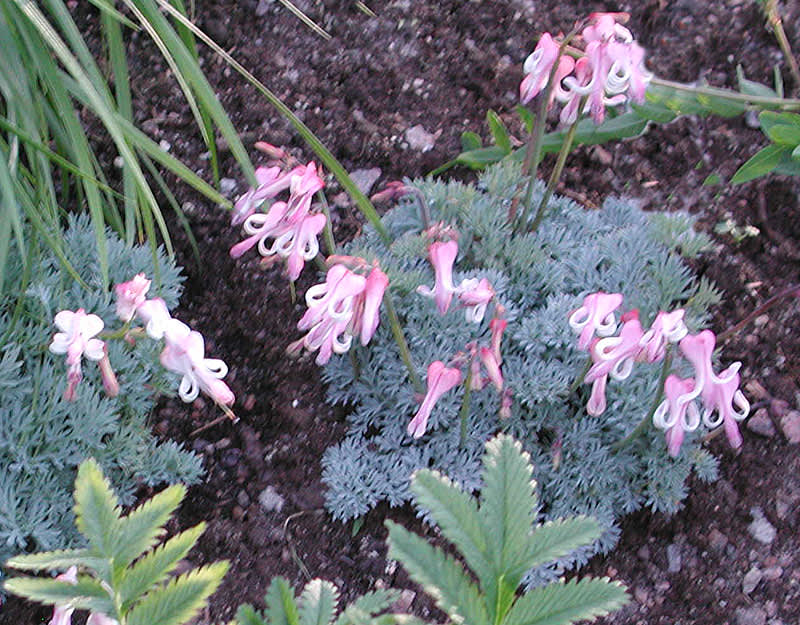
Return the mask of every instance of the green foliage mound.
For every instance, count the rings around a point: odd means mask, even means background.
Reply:
[[[587,364],[587,353],[579,351],[567,320],[571,311],[580,307],[586,294],[599,290],[625,294],[624,310],[638,308],[643,326],[648,328],[658,311],[684,307],[689,331],[697,331],[705,323],[707,307],[719,299],[711,285],[694,277],[680,256],[696,256],[708,242],[693,230],[693,220],[685,214],[646,214],[631,200],[612,198],[599,210],[588,210],[563,197],[552,198],[547,216],[535,233],[513,232],[505,220],[519,181],[519,166],[505,161],[484,171],[477,185],[426,180],[413,183],[421,193],[408,196],[382,218],[393,242],[388,248],[370,227],[346,248],[348,254],[378,261],[391,280],[393,297],[419,378],[424,379],[427,365],[437,359],[446,362],[471,341],[489,345],[491,308],[481,324],[466,323],[463,310],[454,304],[442,317],[431,300],[415,292],[418,285],[432,285],[435,277],[427,255],[424,212],[430,224],[441,222],[458,230],[459,254],[454,266],[453,284],[465,278],[488,278],[509,322],[502,341],[504,383],[514,392],[510,419],[499,418],[500,398],[490,387],[471,393],[464,437],[460,414],[464,385],[445,394],[435,406],[425,436],[415,441],[405,431],[419,404],[387,324],[384,320],[369,346],[332,360],[324,371],[331,403],[352,406],[346,438],[326,452],[323,462],[329,512],[343,521],[362,515],[384,500],[395,506],[410,500],[409,475],[421,468],[436,468],[470,491],[480,488],[480,459],[484,443],[499,430],[518,437],[533,462],[545,520],[581,513],[599,518],[605,530],[593,547],[580,550],[571,558],[581,562],[597,550],[609,550],[617,541],[616,519],[645,505],[661,512],[674,513],[687,493],[686,481],[693,468],[701,479],[715,479],[716,462],[691,435],[678,458],[668,457],[662,433],[651,430],[631,445],[615,451],[612,446],[631,432],[647,413],[658,386],[659,368],[639,363],[628,380],[608,384],[608,408],[600,418],[586,414],[589,386],[570,389]],[[541,184],[534,190],[533,206],[537,206],[544,190]]]
[[[83,380],[78,387],[75,401],[66,401],[63,396],[67,381],[64,357],[51,354],[47,348],[56,329],[52,320],[59,310],[83,308],[103,318],[107,329],[119,327],[112,294],[103,284],[92,225],[88,217],[72,218],[63,234],[68,260],[87,286],[75,282],[51,249],[29,248],[27,271],[13,246],[6,270],[13,288],[0,297],[0,513],[0,561],[21,550],[62,548],[82,541],[74,528],[70,493],[79,462],[94,456],[115,485],[124,504],[130,503],[134,489],[142,483],[153,485],[167,481],[195,482],[203,472],[200,459],[173,443],[158,443],[151,434],[147,423],[157,391],[174,392],[175,382],[158,364],[158,343],[145,338],[132,346],[121,340],[105,341],[121,388],[117,398],[105,396],[96,363],[84,360]],[[159,278],[155,293],[164,298],[168,306],[175,306],[182,287],[178,268],[160,252],[156,267],[149,247],[129,247],[109,232],[110,277],[114,283],[128,280],[140,271]]]

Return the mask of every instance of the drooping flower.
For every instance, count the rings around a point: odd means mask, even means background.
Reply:
[[[287,271],[290,281],[296,281],[302,271],[305,262],[311,260],[317,256],[319,249],[317,237],[324,228],[327,220],[326,216],[320,212],[316,214],[308,214],[300,221],[296,223],[294,228],[277,237],[269,251],[287,259]]]
[[[703,421],[708,428],[715,428],[722,424],[728,440],[733,448],[739,448],[743,442],[738,426],[738,422],[743,420],[748,416],[750,408],[749,402],[739,388],[740,378],[737,367],[732,366],[721,373],[722,383],[706,383],[701,393],[704,408]]]
[[[584,350],[588,349],[593,337],[597,335],[603,337],[611,336],[617,329],[616,319],[613,313],[621,304],[623,300],[623,295],[618,293],[608,294],[601,291],[587,295],[584,299],[583,305],[572,313],[569,318],[569,324],[573,331],[580,334],[578,345],[579,349]]]
[[[503,334],[508,324],[506,320],[499,317],[495,317],[490,322],[491,339],[490,344],[493,355],[499,364],[502,364],[502,357],[500,348]]]
[[[650,363],[659,361],[665,357],[667,343],[677,343],[687,335],[688,330],[683,320],[685,312],[682,308],[669,313],[662,311],[658,313],[650,329],[644,333],[640,342],[644,359]]]
[[[86,625],[119,625],[118,621],[110,617],[103,613],[99,612],[91,612],[86,622]]]
[[[385,273],[377,267],[373,267],[367,276],[364,290],[356,301],[352,326],[352,334],[360,336],[361,345],[367,345],[376,332],[380,319],[379,310],[385,291],[389,284],[389,280]]]
[[[102,331],[104,324],[101,318],[93,314],[86,314],[85,310],[81,308],[76,311],[63,310],[55,315],[54,323],[61,331],[53,336],[49,349],[53,354],[66,354],[67,373],[68,385],[64,396],[66,400],[71,401],[75,399],[75,389],[82,379],[81,360],[84,355],[91,360],[100,361],[104,355],[104,342],[93,337]]]
[[[554,78],[554,85],[559,86],[563,78],[570,74],[574,66],[574,61],[571,57],[563,55],[559,57],[559,44],[555,42],[549,33],[543,33],[534,51],[526,59],[523,66],[524,78],[520,85],[520,102],[525,105],[546,87],[553,67],[558,58],[558,66]],[[550,102],[556,96],[555,89],[551,93]]]
[[[201,390],[209,396],[217,403],[224,406],[233,404],[235,397],[231,390],[221,379],[228,373],[228,367],[222,360],[205,358],[204,339],[200,333],[192,330],[184,323],[176,319],[169,319],[164,332],[165,347],[160,356],[160,361],[166,369],[183,375],[177,392],[184,402],[190,402],[197,398]]]
[[[281,192],[289,188],[293,177],[300,175],[305,171],[300,167],[285,173],[280,167],[258,167],[254,173],[259,186],[250,189],[236,200],[232,213],[231,225],[236,226],[242,223],[259,208],[265,200],[276,197]]]
[[[684,433],[696,430],[700,423],[700,415],[694,400],[683,400],[690,395],[695,385],[694,379],[682,379],[675,375],[669,375],[665,381],[664,387],[665,399],[657,408],[653,416],[654,427],[665,430],[668,452],[673,458],[678,455],[684,437]]]
[[[166,304],[162,298],[155,298],[147,300],[137,307],[136,313],[137,317],[145,324],[145,331],[153,339],[160,340],[163,336],[168,323],[172,318]]]
[[[53,615],[48,625],[71,625],[71,616],[74,610],[74,606],[68,604],[56,604],[54,607]],[[77,566],[71,566],[66,572],[56,576],[55,580],[68,583],[75,586],[78,582],[77,577]]]
[[[686,359],[693,365],[695,372],[695,389],[683,401],[698,397],[706,386],[724,384],[737,375],[740,363],[736,362],[727,369],[720,377],[713,372],[713,365],[711,361],[717,339],[711,330],[704,330],[697,334],[685,336],[679,343],[680,349]]]
[[[103,357],[97,362],[101,373],[101,378],[106,394],[110,397],[116,397],[119,392],[119,384],[110,362],[106,345],[103,345]]]
[[[138,307],[145,302],[146,296],[152,282],[147,279],[144,273],[139,273],[130,280],[116,285],[114,289],[117,298],[116,307],[117,316],[126,324],[132,320]]]
[[[430,259],[435,271],[435,284],[433,290],[424,285],[418,287],[417,292],[427,297],[433,297],[435,301],[440,314],[445,314],[449,307],[456,289],[453,283],[452,272],[454,262],[458,253],[458,243],[454,240],[444,242],[436,241],[430,245],[429,250]]]
[[[442,361],[434,361],[429,366],[427,372],[427,392],[416,414],[407,427],[408,434],[419,439],[425,432],[431,412],[435,404],[441,397],[445,393],[461,383],[462,375],[459,369],[446,367]]]
[[[593,364],[586,376],[585,381],[589,383],[602,376],[609,375],[618,380],[623,380],[629,377],[635,361],[641,350],[640,343],[643,333],[637,311],[630,311],[623,316],[623,323],[619,335],[600,339],[593,344],[591,350]]]
[[[465,317],[468,322],[479,323],[483,320],[488,304],[494,297],[495,293],[489,281],[485,278],[480,279],[476,278],[469,278],[463,280],[459,286],[455,291],[458,295],[459,302],[465,309]]]
[[[495,387],[498,392],[502,392],[504,383],[504,381],[500,366],[500,363],[491,349],[482,346],[479,351],[480,360],[486,370],[488,379]]]

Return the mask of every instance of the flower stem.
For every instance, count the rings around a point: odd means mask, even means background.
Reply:
[[[646,415],[632,431],[625,437],[611,446],[611,451],[619,451],[641,436],[647,430],[655,412],[662,400],[664,385],[671,368],[672,362],[672,354],[668,347],[665,355],[661,372],[658,384],[657,392],[651,405],[650,409]]]
[[[566,159],[571,149],[580,119],[580,115],[570,127],[560,149],[555,167],[551,173],[545,193],[537,210],[537,214],[531,227],[531,232],[535,232],[538,228],[546,212],[548,205],[565,165]],[[582,100],[578,110],[582,110],[583,104]]]
[[[399,350],[401,358],[409,373],[409,377],[417,393],[423,394],[425,390],[412,362],[410,351],[406,340],[397,314],[393,304],[388,288],[383,295],[383,303],[388,315],[391,330],[394,338]]]
[[[569,389],[569,396],[576,391],[578,387],[582,384],[591,367],[593,363],[591,356],[587,361],[582,371],[572,384]]]
[[[781,50],[789,66],[793,78],[795,82],[795,89],[800,88],[800,68],[793,54],[787,37],[783,27],[782,20],[777,5],[777,0],[767,0],[763,5],[763,9]]]
[[[468,367],[466,378],[464,384],[465,391],[459,413],[460,421],[460,440],[459,444],[462,448],[465,446],[467,438],[467,430],[469,413],[471,396],[472,370],[472,366]]]
[[[323,234],[326,246],[328,249],[328,255],[332,255],[336,253],[336,246],[333,234],[330,211],[326,196],[322,191],[317,191],[316,196],[320,203],[322,211],[326,218]]]

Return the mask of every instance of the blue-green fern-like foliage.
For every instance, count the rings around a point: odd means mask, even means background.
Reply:
[[[484,172],[477,185],[426,180],[413,183],[426,201],[431,223],[442,222],[458,229],[459,254],[454,267],[454,284],[465,278],[489,278],[508,323],[502,344],[504,382],[513,390],[512,416],[506,420],[499,418],[500,398],[491,386],[471,394],[465,442],[460,436],[463,385],[443,396],[433,410],[425,436],[415,441],[405,431],[419,404],[385,319],[369,346],[353,348],[353,355],[333,359],[324,370],[330,403],[352,406],[346,438],[325,452],[322,475],[327,487],[327,509],[342,521],[362,515],[384,500],[394,507],[410,500],[409,477],[418,468],[435,468],[471,492],[479,488],[480,461],[484,443],[499,430],[517,437],[531,456],[546,520],[583,513],[598,518],[606,530],[599,540],[570,558],[580,563],[597,551],[610,549],[617,541],[616,519],[643,506],[668,513],[676,512],[687,493],[687,479],[693,469],[702,480],[716,479],[716,462],[690,435],[678,459],[667,456],[663,433],[652,431],[619,452],[610,447],[625,437],[646,415],[655,394],[660,367],[639,363],[628,380],[608,384],[608,408],[600,418],[586,414],[587,385],[571,393],[569,388],[584,369],[589,355],[579,350],[568,323],[569,313],[580,306],[586,294],[600,290],[625,294],[624,309],[638,308],[645,328],[659,311],[685,307],[688,328],[695,332],[707,322],[707,307],[719,299],[710,283],[695,278],[680,256],[696,256],[709,242],[693,230],[693,220],[685,214],[646,214],[632,200],[609,198],[600,210],[588,210],[563,197],[553,197],[547,216],[535,233],[514,234],[505,219],[520,178],[517,164],[502,163]],[[489,345],[491,306],[482,324],[468,323],[456,302],[442,317],[431,300],[416,293],[416,286],[434,283],[418,198],[408,197],[382,218],[394,241],[388,249],[370,227],[346,248],[349,254],[377,261],[390,278],[393,302],[401,319],[419,377],[424,379],[427,365],[436,359],[446,362],[472,340]],[[533,205],[537,206],[544,189],[541,184],[534,190]]]
[[[0,499],[0,561],[19,551],[60,549],[81,542],[75,530],[71,494],[78,464],[92,455],[113,482],[124,503],[130,503],[136,486],[171,481],[196,482],[202,474],[201,460],[175,443],[156,441],[147,423],[159,391],[173,393],[178,384],[158,363],[159,344],[145,337],[132,346],[120,339],[105,341],[121,388],[117,397],[109,398],[104,393],[96,362],[83,360],[83,380],[78,387],[75,401],[65,401],[66,367],[63,356],[51,354],[47,348],[56,329],[52,321],[58,310],[82,308],[103,318],[107,329],[119,328],[112,293],[102,283],[93,227],[86,216],[70,219],[64,234],[64,251],[88,289],[69,276],[51,249],[31,247],[27,274],[18,255],[12,249],[6,274],[12,287],[0,300]],[[155,262],[150,247],[130,247],[108,232],[111,284],[128,280],[140,271],[155,277],[151,294],[163,297],[170,308],[178,302],[182,279],[178,268],[160,252]]]

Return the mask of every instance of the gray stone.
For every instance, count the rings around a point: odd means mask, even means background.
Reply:
[[[748,429],[749,430],[761,436],[769,438],[775,436],[775,428],[765,408],[761,408],[751,417],[748,420],[746,424]]]
[[[230,195],[236,190],[237,186],[237,181],[231,178],[220,178],[220,193],[226,196]]]
[[[436,136],[426,131],[422,125],[418,125],[408,128],[405,132],[405,139],[411,149],[423,152],[428,152],[435,146]]]
[[[350,177],[362,193],[369,195],[370,190],[380,177],[382,172],[381,168],[375,167],[376,168],[364,169],[358,169],[350,173]]]
[[[796,444],[800,443],[800,412],[795,410],[791,410],[782,417],[780,422],[781,428],[788,441],[791,443]]]
[[[681,569],[681,552],[679,546],[674,543],[667,545],[666,551],[668,566],[668,572],[673,573],[678,573]]]
[[[754,591],[762,579],[763,575],[761,571],[756,567],[752,567],[744,576],[742,582],[742,590],[745,594],[749,594]]]
[[[274,512],[280,512],[284,505],[285,499],[271,486],[267,486],[259,495],[258,499],[259,503],[264,511],[269,513]]]
[[[715,528],[713,528],[709,534],[709,545],[712,549],[716,551],[720,551],[724,550],[728,543],[728,538],[726,535]]]
[[[759,507],[753,507],[750,511],[754,521],[748,526],[748,530],[754,539],[764,544],[771,544],[775,538],[776,534],[776,529],[764,516],[762,509]]]
[[[274,2],[274,0],[259,0],[258,4],[255,11],[256,15],[260,17],[264,16],[269,11],[271,6]]]
[[[754,606],[746,608],[738,608],[735,613],[736,625],[766,625],[767,616],[765,611],[758,606]]]

